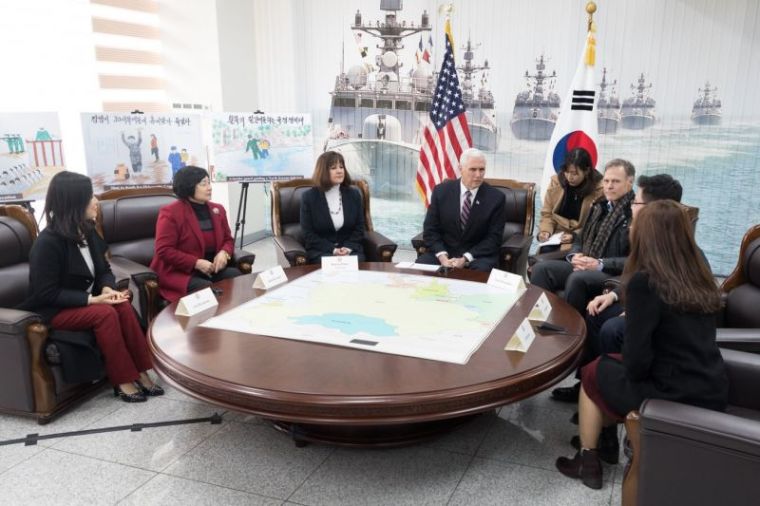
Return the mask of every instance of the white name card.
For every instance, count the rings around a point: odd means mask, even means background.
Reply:
[[[184,316],[191,316],[210,308],[217,306],[218,302],[210,287],[209,287],[187,295],[181,298],[178,303],[175,311],[175,315]]]
[[[525,318],[507,344],[505,348],[506,351],[512,351],[527,352],[535,338],[535,333],[528,319]]]
[[[355,255],[347,255],[343,256],[323,256],[321,260],[321,267],[324,272],[329,274],[332,273],[358,271],[358,257]]]
[[[261,272],[260,272],[254,281],[253,288],[267,290],[273,287],[287,282],[288,279],[282,267],[281,266],[277,266]]]
[[[545,321],[548,317],[551,312],[552,307],[545,293],[542,293],[533,307],[528,317],[528,318],[532,320],[536,320]]]
[[[487,284],[501,289],[513,292],[520,292],[526,290],[526,286],[522,277],[522,276],[497,269],[492,269],[488,279]]]

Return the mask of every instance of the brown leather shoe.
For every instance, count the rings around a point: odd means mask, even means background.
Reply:
[[[603,473],[600,459],[597,450],[581,450],[571,459],[564,457],[558,458],[555,465],[562,474],[569,477],[582,480],[583,484],[592,489],[601,489],[603,482]]]

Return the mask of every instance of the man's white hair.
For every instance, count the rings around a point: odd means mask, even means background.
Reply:
[[[460,169],[469,159],[476,158],[485,158],[485,154],[480,150],[476,148],[468,148],[461,153],[459,161]]]

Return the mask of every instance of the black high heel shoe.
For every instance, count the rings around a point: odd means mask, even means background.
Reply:
[[[144,402],[148,400],[147,399],[141,390],[131,394],[127,394],[121,390],[117,385],[113,389],[114,393],[114,397],[119,397],[122,401],[130,403]]]
[[[142,394],[147,397],[152,397],[164,395],[165,391],[158,385],[154,383],[150,388],[146,387],[138,380],[135,383],[135,384]]]

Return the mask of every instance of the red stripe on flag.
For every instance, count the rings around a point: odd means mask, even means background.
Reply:
[[[438,137],[441,147],[441,151],[440,155],[443,160],[439,170],[441,174],[441,181],[447,179],[451,178],[451,175],[454,174],[454,169],[448,151],[448,144],[449,144],[446,133],[448,124],[438,131]]]

